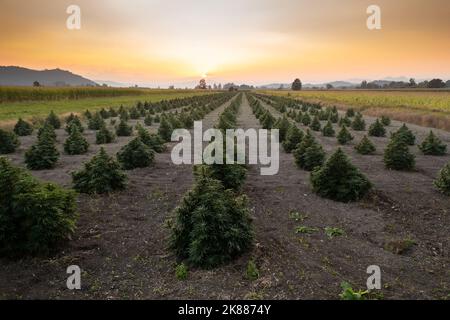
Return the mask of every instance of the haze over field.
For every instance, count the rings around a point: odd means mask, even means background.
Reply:
[[[92,79],[102,79],[128,84],[137,84],[145,86],[192,86],[201,77],[207,77],[209,82],[245,82],[251,84],[290,83],[296,76],[309,83],[322,83],[335,80],[380,79],[390,76],[405,76],[419,79],[437,77],[448,79],[450,74],[450,43],[448,39],[450,27],[450,2],[446,0],[401,0],[397,1],[377,0],[382,12],[382,30],[371,31],[366,28],[367,8],[374,0],[327,0],[315,1],[259,0],[237,1],[177,1],[119,0],[77,1],[82,13],[82,29],[73,31],[66,29],[67,9],[74,1],[30,0],[2,0],[0,14],[0,65],[17,65],[34,69],[61,68]]]

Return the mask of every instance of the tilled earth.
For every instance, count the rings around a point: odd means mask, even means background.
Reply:
[[[362,138],[362,133],[352,131],[356,141],[343,148],[353,161],[373,182],[375,190],[361,202],[344,204],[320,198],[312,193],[309,183],[309,173],[296,168],[292,155],[280,150],[280,172],[273,176],[260,176],[260,166],[250,166],[244,191],[250,199],[256,237],[255,245],[252,251],[226,266],[209,271],[191,269],[187,280],[181,282],[175,278],[176,259],[167,248],[168,231],[166,224],[183,195],[193,184],[192,165],[175,166],[171,162],[170,151],[157,155],[154,167],[128,171],[129,187],[124,191],[105,196],[79,196],[78,201],[80,217],[77,231],[72,240],[62,245],[59,253],[50,257],[25,258],[19,261],[0,259],[0,298],[19,299],[288,299],[339,299],[341,281],[349,281],[355,289],[364,289],[368,275],[365,270],[371,265],[379,265],[382,273],[382,294],[385,299],[450,299],[449,237],[450,229],[450,200],[436,191],[431,183],[439,170],[450,160],[450,156],[434,157],[420,155],[416,147],[411,148],[417,156],[417,170],[413,172],[387,171],[383,165],[382,154],[389,138],[373,138],[378,150],[374,156],[362,156],[355,153],[352,147]],[[91,143],[90,153],[84,156],[62,156],[59,166],[55,170],[33,172],[38,178],[71,187],[70,172],[76,170],[98,151],[94,132],[86,131],[86,135]],[[260,124],[253,114],[245,96],[238,117],[238,128],[260,128]],[[82,270],[82,291],[69,291],[66,287],[66,268],[70,265],[79,265]],[[255,260],[260,272],[259,280],[247,280],[244,273],[249,259]],[[23,165],[23,152],[33,143],[35,138],[23,138],[21,149],[10,157],[16,164]],[[212,126],[228,103],[209,114],[203,121],[204,129]],[[336,138],[324,138],[317,134],[327,153],[332,153],[337,147]],[[324,227],[340,227],[346,235],[329,239],[324,232]],[[120,138],[118,143],[106,146],[110,155],[116,152],[131,138]],[[410,125],[420,142],[430,129]],[[295,233],[298,226],[316,228],[315,232],[307,235]],[[438,136],[449,145],[450,134],[439,130]],[[393,251],[403,243],[415,243],[400,253]],[[61,145],[66,133],[61,129],[57,135]],[[394,121],[389,130],[396,130],[401,124]],[[265,104],[276,117],[281,115]],[[365,118],[369,125],[373,119]],[[291,218],[294,211],[297,219]]]

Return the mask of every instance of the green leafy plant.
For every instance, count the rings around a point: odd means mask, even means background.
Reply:
[[[109,193],[118,190],[125,190],[127,177],[122,171],[119,163],[107,154],[103,147],[100,152],[92,158],[89,162],[85,164],[83,169],[77,172],[72,173],[74,189],[81,193],[94,194],[98,194]]]
[[[172,141],[171,140],[171,138],[173,130],[169,122],[166,117],[163,117],[160,124],[158,131],[159,136],[166,142]]]
[[[66,130],[66,132],[70,134],[72,127],[76,126],[81,133],[85,132],[84,131],[84,128],[82,124],[80,119],[76,116],[72,114],[71,115],[67,120]]]
[[[151,114],[147,114],[145,118],[144,119],[144,124],[147,126],[151,126],[153,123],[153,118]]]
[[[288,119],[285,117],[281,117],[274,126],[274,128],[279,130],[279,136],[280,142],[284,142],[286,138],[288,132],[291,126],[292,126]]]
[[[117,155],[117,159],[125,170],[131,170],[131,169],[148,167],[154,163],[155,152],[145,144],[142,141],[139,137],[132,140],[119,151]]]
[[[353,121],[351,126],[353,130],[358,131],[364,131],[366,127],[366,124],[361,114],[362,113],[357,113]]]
[[[345,231],[343,229],[335,227],[325,227],[324,231],[328,238],[332,239],[332,238],[341,236],[345,235]]]
[[[59,129],[61,126],[61,122],[59,118],[58,118],[54,112],[55,111],[51,111],[48,117],[47,117],[45,122],[50,125],[55,129]]]
[[[382,123],[381,123],[379,119],[377,119],[369,128],[369,132],[368,130],[369,136],[380,137],[385,137],[386,135],[386,130]]]
[[[419,147],[423,154],[428,155],[441,156],[446,154],[447,149],[447,145],[443,143],[442,142],[431,130],[429,134]]]
[[[183,263],[182,263],[178,265],[177,264],[175,271],[175,275],[177,279],[182,281],[187,279],[188,275],[188,270],[187,266]]]
[[[299,168],[309,171],[311,171],[315,168],[322,165],[325,160],[325,153],[321,145],[317,143],[315,139],[308,130],[302,141],[294,151],[295,162]]]
[[[42,131],[38,137],[38,142],[25,152],[25,162],[28,169],[33,170],[39,170],[52,169],[55,167],[60,155],[56,147],[56,142],[54,136],[54,132],[52,128],[51,129],[47,128]]]
[[[357,201],[367,194],[372,187],[372,185],[366,177],[353,165],[343,151],[339,148],[325,163],[323,166],[313,171],[311,175],[311,184],[315,193],[323,197],[342,202]]]
[[[126,137],[131,136],[133,132],[133,128],[127,124],[125,120],[122,119],[116,129],[116,135],[119,137]]]
[[[1,129],[0,130],[0,154],[7,154],[15,152],[15,151],[20,144],[20,142],[15,133],[6,131]]]
[[[352,123],[352,121],[349,117],[345,116],[346,117],[341,117],[341,119],[339,121],[339,126],[341,127],[343,126],[350,127]]]
[[[106,127],[106,125],[104,125],[97,131],[96,136],[96,144],[100,145],[103,144],[107,144],[112,143],[115,139],[115,134]]]
[[[311,118],[309,114],[307,113],[306,112],[302,119],[302,124],[305,126],[309,126],[311,123]]]
[[[371,142],[367,136],[365,135],[358,145],[355,146],[355,150],[360,154],[365,155],[370,155],[375,153],[376,149],[375,145]]]
[[[310,125],[310,129],[314,131],[320,131],[321,129],[321,124],[319,119],[318,116],[315,116],[313,119],[312,123]]]
[[[338,134],[337,137],[338,142],[342,145],[344,145],[353,140],[354,139],[352,135],[350,133],[345,125],[343,125],[342,128]]]
[[[174,212],[175,217],[170,240],[170,246],[180,259],[185,259],[194,266],[205,268],[214,268],[229,261],[247,251],[251,246],[253,238],[250,215],[246,198],[242,196],[238,197],[230,190],[225,190],[220,181],[206,177],[198,179],[193,189],[185,195],[180,206]]]
[[[340,294],[340,298],[343,300],[365,300],[367,295],[370,291],[364,291],[360,290],[355,292],[351,285],[347,282],[342,282],[341,285],[342,289],[342,293]]]
[[[295,232],[298,234],[310,234],[318,231],[318,229],[313,227],[303,226],[298,226],[297,228],[296,226]]]
[[[106,125],[104,120],[102,116],[101,116],[99,112],[97,112],[89,119],[88,120],[88,128],[91,130],[99,130],[101,127]]]
[[[32,134],[33,132],[33,126],[29,123],[25,121],[21,118],[20,117],[14,128],[14,133],[19,136],[28,136]]]
[[[253,281],[258,279],[259,277],[259,271],[254,261],[252,260],[250,260],[247,265],[246,270],[246,278],[249,280]]]
[[[0,254],[4,256],[12,256],[16,257],[31,254],[46,254],[55,249],[58,244],[70,238],[74,231],[77,218],[76,210],[75,193],[61,188],[53,184],[39,182],[24,170],[13,166],[7,159],[0,156]]]
[[[334,137],[335,135],[335,131],[331,122],[332,121],[328,121],[326,125],[323,127],[322,132],[323,136],[328,137]]]
[[[67,154],[72,155],[79,155],[84,154],[88,151],[89,145],[87,141],[83,136],[80,131],[77,125],[75,125],[71,127],[71,131],[69,136],[66,140],[64,145],[64,149]]]
[[[415,136],[412,132],[406,125],[407,124],[403,124],[401,128],[399,128],[396,132],[392,134],[391,138],[404,141],[406,144],[411,146],[416,144],[415,143],[416,138]]]
[[[304,134],[297,126],[293,125],[289,128],[289,129],[287,133],[286,138],[283,142],[283,147],[286,153],[291,153],[298,145],[302,141]]]
[[[437,178],[434,182],[434,185],[444,194],[448,196],[450,196],[450,162],[443,167],[440,171]]]
[[[391,122],[391,120],[388,116],[384,116],[384,114],[381,118],[381,123],[385,126],[390,126]]]
[[[415,155],[411,154],[407,145],[404,139],[398,139],[399,136],[393,137],[385,150],[384,155],[384,161],[386,168],[396,170],[407,170],[405,171],[413,170],[415,166]]]

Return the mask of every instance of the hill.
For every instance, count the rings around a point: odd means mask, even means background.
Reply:
[[[42,86],[97,86],[97,83],[81,76],[73,73],[72,72],[59,69],[47,70],[42,70],[42,71],[13,66],[0,67],[0,86],[33,86],[34,81],[38,81]]]

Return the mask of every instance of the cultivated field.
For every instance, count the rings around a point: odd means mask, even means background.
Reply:
[[[294,91],[262,91],[262,93],[284,96],[288,96],[312,102],[319,102],[325,105],[335,105],[339,108],[344,109],[351,107],[361,111],[365,114],[375,116],[379,116],[383,114],[389,115],[394,119],[414,123],[419,125],[443,129],[450,131],[450,90],[427,90],[393,90],[389,91],[381,90],[331,90],[327,91],[323,90],[317,91],[312,90]]]
[[[309,130],[323,148],[328,159],[340,146],[355,166],[373,183],[373,189],[359,201],[339,202],[323,198],[313,192],[310,182],[310,172],[296,167],[293,154],[280,149],[280,172],[273,176],[260,176],[260,165],[247,166],[247,177],[237,195],[246,194],[254,237],[251,248],[230,260],[213,268],[202,268],[186,262],[187,274],[179,274],[181,260],[168,246],[175,217],[173,209],[182,204],[183,197],[195,184],[192,165],[173,165],[171,158],[172,143],[166,143],[168,149],[156,154],[153,166],[125,171],[129,181],[126,189],[103,195],[77,195],[78,218],[76,231],[69,241],[61,243],[53,254],[15,259],[0,258],[0,298],[50,299],[340,299],[341,282],[349,282],[355,291],[365,290],[368,265],[379,265],[382,271],[382,289],[365,296],[371,299],[450,299],[449,249],[450,215],[450,199],[432,185],[439,172],[450,160],[450,155],[436,156],[424,155],[417,146],[428,136],[429,128],[408,124],[416,139],[416,145],[407,148],[416,158],[415,169],[408,171],[387,170],[384,165],[383,153],[390,140],[390,133],[397,131],[403,123],[395,121],[385,127],[386,137],[369,137],[377,149],[372,155],[361,155],[354,149],[376,119],[365,115],[366,129],[359,132],[348,127],[355,140],[341,146],[335,137],[324,137],[321,131]],[[255,110],[271,114],[275,120],[285,117],[289,123],[306,133],[309,127],[291,117],[301,109],[300,104],[282,102],[274,96],[245,93],[218,97],[153,113],[153,117],[199,110],[208,110],[203,119],[203,131],[231,120],[230,126],[245,129],[263,127],[261,113],[257,119]],[[89,151],[84,155],[71,156],[64,153],[63,144],[69,134],[63,128],[56,130],[57,148],[62,155],[54,169],[31,171],[35,177],[69,188],[73,186],[71,172],[78,170],[103,147],[112,157],[134,137],[120,137],[111,144],[96,145],[96,131],[86,129],[87,120],[83,118],[84,136],[90,144]],[[24,167],[25,151],[38,140],[35,134],[20,138],[21,144],[16,151],[5,156],[15,165]],[[66,267],[74,264],[82,267],[82,291],[69,291],[66,287]],[[450,147],[450,132],[434,130],[445,146]],[[108,129],[114,130],[120,118],[105,119]],[[153,122],[146,130],[153,133],[161,132],[161,124]],[[137,119],[126,121],[130,125],[143,124],[144,117],[142,113]],[[337,133],[342,129],[337,122],[331,125]],[[343,119],[346,113],[339,111],[338,118]],[[322,129],[328,121],[319,121]],[[310,107],[304,114],[313,113]]]
[[[88,109],[92,111],[98,110],[102,108],[125,106],[135,104],[139,101],[157,102],[158,101],[200,95],[205,93],[194,90],[168,90],[146,89],[125,89],[103,88],[32,88],[10,87],[0,87],[0,127],[10,126],[20,117],[26,119],[41,118],[47,116],[51,110],[58,114],[62,115],[68,113],[81,113]]]

